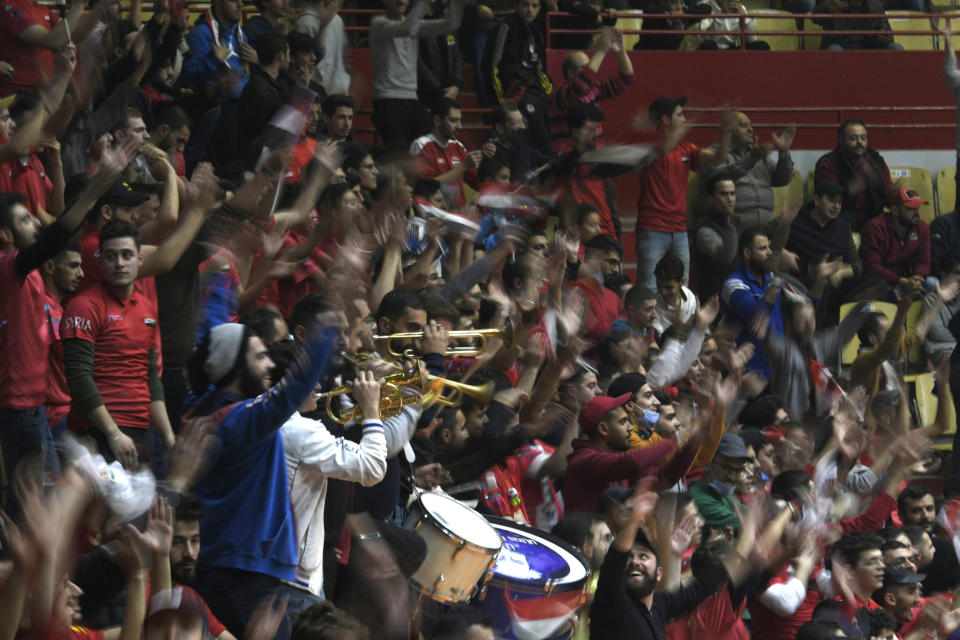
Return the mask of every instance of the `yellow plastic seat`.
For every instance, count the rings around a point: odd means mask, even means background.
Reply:
[[[908,310],[906,318],[906,332],[914,329],[924,313],[923,304],[922,300],[918,300],[913,302]],[[907,362],[914,365],[921,366],[925,366],[926,362],[926,353],[922,343],[919,347],[906,354]]]
[[[856,249],[859,251],[861,244],[861,236],[859,232],[853,232],[851,233]]]
[[[937,173],[936,183],[937,203],[937,214],[941,216],[946,215],[954,210],[956,201],[956,167],[953,166],[941,169]]]
[[[631,30],[639,31],[642,27],[642,18],[643,12],[636,10],[630,10],[628,11],[618,11],[617,16],[617,27],[625,32]],[[633,49],[634,45],[639,41],[640,35],[637,33],[623,33],[623,43],[624,49],[628,51]]]
[[[936,218],[935,203],[931,174],[925,168],[902,167],[890,167],[891,180],[900,182],[903,187],[917,191],[921,198],[927,200],[928,204],[921,206],[919,210],[920,217],[929,224]]]
[[[938,397],[933,393],[934,385],[932,373],[926,373],[917,376],[914,382],[915,388],[915,394],[921,425],[925,426],[933,423],[936,415],[938,404]],[[948,428],[944,435],[956,433],[957,427],[955,407],[949,388],[947,392],[950,406],[948,412]]]
[[[801,206],[804,201],[803,179],[799,171],[794,170],[792,180],[788,185],[773,188],[775,199],[774,215],[780,216],[786,208],[792,205]]]
[[[932,51],[936,50],[933,33],[922,35],[898,33],[904,31],[920,31],[927,30],[932,31],[929,18],[906,17],[912,12],[904,11],[885,11],[886,16],[894,35],[894,41],[902,46],[905,50],[920,51]]]
[[[821,47],[823,27],[815,23],[810,19],[804,19],[803,26],[803,34],[802,38],[804,50],[817,50]]]
[[[851,365],[856,358],[859,349],[860,343],[859,337],[855,335],[850,342],[842,347],[841,358],[842,365]],[[882,312],[892,322],[896,314],[896,305],[890,303],[879,301],[873,301],[868,303],[868,310]],[[839,312],[839,321],[842,321],[859,303],[853,302],[842,305]]]
[[[758,33],[758,39],[767,42],[773,51],[801,51],[801,40],[796,23],[796,15],[786,11],[767,9],[754,10],[754,13],[762,13],[772,17],[754,18],[755,29]],[[789,31],[796,32],[796,35],[763,35],[762,31]]]

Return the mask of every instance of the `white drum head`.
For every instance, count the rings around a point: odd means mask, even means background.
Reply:
[[[479,513],[461,504],[456,500],[443,494],[432,492],[426,492],[420,495],[420,500],[424,511],[444,529],[467,542],[485,548],[496,550],[500,549],[501,543],[500,535]]]

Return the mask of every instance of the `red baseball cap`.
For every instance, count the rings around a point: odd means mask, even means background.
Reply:
[[[579,423],[581,427],[586,434],[590,434],[605,414],[614,408],[622,406],[631,401],[632,393],[628,392],[616,397],[604,396],[599,396],[592,399],[585,404],[581,410],[579,416]]]
[[[901,203],[907,207],[916,209],[923,205],[929,204],[928,201],[921,198],[915,189],[902,188],[892,193],[891,201],[893,204],[897,204]]]

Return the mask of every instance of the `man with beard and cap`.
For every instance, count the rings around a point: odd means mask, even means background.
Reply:
[[[217,426],[213,434],[220,444],[195,488],[204,505],[196,586],[215,614],[236,635],[240,635],[259,602],[281,589],[282,582],[295,580],[298,555],[295,526],[290,501],[282,438],[278,431],[314,390],[336,343],[335,330],[313,322],[302,348],[291,361],[283,379],[268,390],[272,365],[264,342],[246,326],[229,322],[210,329],[188,362],[190,386],[200,397],[192,400],[188,415],[209,416]],[[285,640],[290,637],[290,623],[283,621],[276,637]]]
[[[603,490],[614,484],[626,485],[648,475],[656,475],[661,486],[668,487],[677,482],[687,471],[700,445],[702,434],[699,430],[678,451],[676,439],[671,437],[642,448],[629,449],[633,425],[624,405],[631,401],[632,394],[628,392],[617,397],[599,396],[586,403],[580,412],[579,421],[585,437],[572,441],[573,451],[569,456],[566,473],[564,500],[568,510],[596,511],[598,499]]]
[[[729,578],[724,565],[710,566],[678,591],[654,591],[664,575],[657,550],[640,526],[653,510],[657,497],[655,493],[642,491],[642,487],[628,500],[629,514],[624,525],[618,532],[605,557],[600,573],[596,594],[590,610],[590,637],[595,640],[664,639],[667,620],[691,610],[721,587]]]
[[[755,345],[755,353],[747,365],[747,370],[766,378],[770,377],[770,365],[761,340],[751,331],[757,313],[767,313],[769,329],[775,336],[782,336],[784,329],[781,306],[781,289],[784,285],[782,279],[771,272],[770,267],[773,254],[769,238],[759,229],[749,229],[740,235],[738,247],[741,258],[741,267],[725,280],[721,292],[721,301],[727,321],[738,322],[741,328],[736,341],[738,345],[748,341]]]
[[[192,596],[199,600],[203,607],[202,614],[206,619],[207,628],[212,636],[218,640],[231,640],[235,638],[213,614],[192,588],[196,575],[197,559],[200,547],[200,523],[202,516],[202,506],[197,499],[191,497],[183,500],[176,508],[174,516],[173,531],[169,555],[171,578],[175,587],[192,592]]]
[[[868,146],[867,130],[863,121],[858,119],[849,119],[840,125],[838,132],[838,146],[818,160],[814,174],[815,184],[830,181],[840,184],[844,191],[842,213],[851,222],[854,231],[860,231],[869,220],[881,213],[892,185],[889,168],[879,153]]]
[[[896,287],[903,293],[919,292],[930,274],[931,258],[929,226],[919,218],[919,207],[927,203],[914,190],[903,188],[893,193],[889,202],[890,212],[871,219],[863,228],[860,255],[865,273],[878,276],[886,282],[890,293]]]
[[[915,572],[903,567],[889,565],[885,567],[882,587],[874,593],[872,599],[893,616],[898,625],[906,625],[914,621],[915,615],[914,611],[921,603],[921,597],[922,593],[921,584],[926,578],[925,574]],[[903,632],[900,637],[904,637],[907,633]]]

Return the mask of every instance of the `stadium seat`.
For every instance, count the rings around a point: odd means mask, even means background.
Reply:
[[[914,167],[890,167],[891,179],[902,183],[905,188],[914,189],[924,199],[930,203],[919,208],[920,218],[929,224],[936,218],[935,203],[931,174],[927,170]]]
[[[642,18],[643,12],[638,10],[632,10],[628,11],[618,11],[617,16],[617,27],[625,32],[629,30],[634,30],[639,31],[642,26]],[[624,49],[628,51],[633,49],[634,45],[639,41],[640,35],[632,33],[624,33],[623,38]]]
[[[806,192],[806,202],[812,201],[815,191],[815,187],[814,170],[810,170],[807,177],[805,194]]]
[[[859,232],[852,232],[851,234],[853,238],[854,242],[855,245],[858,251],[859,251],[861,244],[861,236]]]
[[[906,330],[909,331],[914,328],[924,313],[922,301],[918,300],[912,303],[907,313],[906,322]],[[926,353],[922,343],[919,347],[906,354],[907,364],[912,365],[916,368],[926,368]]]
[[[791,31],[796,32],[797,27],[795,14],[785,11],[769,9],[756,9],[754,13],[770,14],[770,18],[755,18],[754,22],[756,31]],[[768,43],[772,51],[801,51],[801,44],[800,33],[794,35],[768,35],[758,34],[759,39]]]
[[[788,185],[781,187],[774,187],[775,204],[774,211],[775,215],[780,216],[785,209],[791,205],[802,205],[804,201],[803,182],[802,177],[799,171],[794,170],[792,179]]]
[[[855,335],[850,342],[842,347],[841,358],[842,365],[850,365],[855,360],[860,344],[860,339]],[[896,305],[890,303],[879,301],[873,301],[869,303],[869,310],[882,312],[892,322],[896,314]],[[857,301],[841,305],[839,313],[839,321],[841,321],[859,304]]]
[[[912,13],[908,11],[886,11],[887,18],[894,35],[894,41],[902,46],[905,50],[922,51],[931,51],[936,50],[933,33],[925,35],[905,34],[898,33],[904,31],[914,31],[931,30],[930,19],[906,17]]]
[[[937,206],[937,215],[940,216],[946,215],[954,210],[956,201],[956,184],[955,180],[956,172],[956,166],[941,169],[938,171],[936,180]]]
[[[917,376],[914,382],[915,386],[915,393],[921,426],[925,426],[933,423],[938,405],[938,397],[933,393],[934,387],[933,377],[930,372]],[[948,390],[950,408],[948,421],[949,425],[945,434],[952,434],[956,432],[956,414],[952,396]]]
[[[821,48],[822,34],[823,30],[821,26],[815,23],[810,19],[804,19],[803,26],[803,30],[804,34],[802,38],[804,50],[817,50]]]

